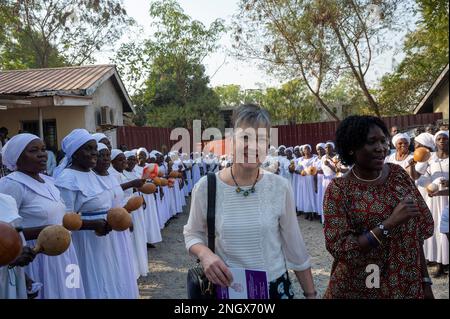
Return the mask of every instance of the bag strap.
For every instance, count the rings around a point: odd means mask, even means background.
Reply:
[[[208,193],[207,212],[207,220],[208,242],[208,248],[213,252],[215,252],[215,220],[216,186],[216,176],[214,172],[209,172],[207,176]]]

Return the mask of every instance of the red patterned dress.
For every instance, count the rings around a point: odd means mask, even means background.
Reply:
[[[433,218],[427,206],[412,180],[400,166],[392,164],[388,164],[390,169],[386,182],[379,185],[371,185],[345,178],[334,179],[326,190],[324,206],[325,222],[324,232],[327,249],[334,258],[329,285],[323,298],[343,298],[354,299],[375,298],[379,299],[402,298],[408,298],[419,299],[424,297],[422,285],[422,276],[420,260],[420,252],[423,248],[423,241],[433,235]],[[421,214],[402,225],[392,230],[390,238],[384,240],[383,245],[365,252],[360,249],[357,238],[366,231],[374,228],[389,217],[398,203],[407,197],[412,197],[419,206]],[[379,288],[367,288],[366,279],[371,275],[375,274],[372,268],[365,268],[371,264],[378,266],[380,277]]]

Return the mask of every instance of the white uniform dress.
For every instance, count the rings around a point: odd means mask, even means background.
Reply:
[[[146,203],[146,207],[144,211],[145,224],[147,237],[147,243],[153,244],[161,242],[162,238],[159,223],[157,207],[155,196],[155,194],[143,194],[144,199]],[[139,166],[135,166],[135,169],[139,177],[142,177],[143,167]]]
[[[170,190],[168,186],[164,186],[162,187],[164,196],[163,195],[162,203],[162,207],[164,207],[164,223],[168,221],[174,214],[174,203],[172,203],[173,198],[172,197],[170,193]],[[166,176],[168,170],[165,163],[164,164],[159,166],[160,171],[163,173],[163,176]]]
[[[85,288],[86,297],[90,299],[133,299],[137,297],[137,291],[130,288],[132,283],[136,284],[135,277],[131,276],[132,281],[130,282],[130,275],[122,273],[124,267],[118,262],[122,255],[116,256],[117,249],[116,244],[117,237],[112,232],[105,236],[97,236],[94,231],[88,230],[73,232],[72,238],[79,262],[81,274]],[[81,212],[83,220],[89,220],[106,219],[107,212],[112,206],[114,195],[107,185],[100,180],[92,171],[82,172],[67,168],[63,170],[56,180],[55,184],[60,189],[61,195],[66,205],[66,212]]]
[[[434,234],[424,242],[424,249],[425,257],[428,261],[440,263],[446,265],[449,263],[449,243],[447,237],[439,231],[443,211],[449,203],[449,199],[448,196],[437,196],[429,199],[431,213],[432,213],[434,221]],[[439,185],[440,180],[443,178],[447,180],[449,179],[449,158],[443,159],[438,158],[436,153],[434,152],[428,162],[428,166],[419,167],[415,166],[417,171],[422,174],[425,173],[425,170],[429,169],[431,181]]]
[[[177,179],[177,182],[175,183],[175,187],[177,202],[178,207],[181,207],[181,213],[182,211],[182,206],[183,208],[186,204],[184,189],[185,187],[179,183],[181,179]],[[183,173],[184,169],[184,168],[181,162],[181,160],[175,160],[171,169],[175,171],[179,171],[180,168]]]
[[[324,190],[322,185],[324,179],[324,175],[318,173],[317,176],[317,183],[316,204],[317,212],[323,219],[323,206]],[[322,168],[322,163],[321,158],[317,157],[314,166],[319,170],[323,169]]]
[[[29,228],[53,225],[61,225],[66,210],[59,191],[55,186],[52,178],[42,174],[39,176],[44,180],[44,184],[23,173],[16,171],[0,180],[0,192],[12,196],[16,201],[19,214],[22,218],[22,228]],[[42,299],[79,299],[85,298],[85,293],[83,283],[80,277],[70,286],[66,285],[66,280],[73,270],[70,270],[73,265],[78,265],[79,261],[73,244],[71,243],[67,251],[58,256],[49,256],[42,254],[38,254],[32,263],[25,267],[25,271],[29,277],[35,281],[43,284],[37,298]],[[36,240],[28,240],[27,246],[32,247],[36,247]]]
[[[400,161],[396,159],[396,152],[394,152],[386,157],[385,159],[385,163],[391,163],[396,164],[400,166],[404,169],[408,166],[410,161],[413,157],[412,153],[411,155],[410,153],[404,160]]]
[[[113,245],[117,262],[120,268],[121,276],[125,279],[128,284],[127,290],[130,294],[130,299],[138,298],[139,295],[137,281],[135,279],[137,275],[137,266],[135,262],[134,250],[131,233],[128,229],[124,231],[112,231],[110,234],[113,240]],[[111,207],[123,207],[126,203],[125,195],[120,183],[120,173],[113,168],[110,171],[109,175],[105,176],[96,175],[104,184],[108,186],[108,190],[114,194],[111,202]]]
[[[292,177],[292,178],[291,182],[294,195],[294,198],[296,206],[296,210],[299,211],[299,207],[298,198],[297,194],[298,194],[300,184],[299,177],[301,177],[299,174],[295,173],[291,173]],[[297,170],[299,158],[295,158],[294,160],[293,158],[295,170]]]
[[[317,212],[316,203],[316,196],[314,190],[314,176],[309,175],[303,176],[299,175],[299,188],[297,192],[298,199],[297,199],[299,206],[299,210],[308,213]],[[313,166],[316,160],[316,155],[308,159],[303,157],[298,163],[298,170],[305,170],[310,167]]]
[[[147,276],[148,272],[148,261],[147,240],[145,226],[145,222],[143,206],[131,213],[132,217],[133,225],[133,232],[131,232],[134,249],[135,254],[134,254],[136,262],[135,264],[138,276]],[[133,171],[129,172],[125,170],[120,176],[122,184],[139,178],[137,174]],[[126,201],[133,196],[140,196],[141,194],[137,193],[133,193],[133,189],[128,189],[124,191]]]
[[[193,160],[192,172],[193,186],[195,186],[195,185],[200,179],[201,178],[200,169],[199,165],[202,165],[200,161],[195,160],[194,162]]]
[[[324,174],[323,173],[322,188],[322,195],[321,200],[322,206],[323,208],[324,197],[326,190],[332,179],[336,177],[336,173],[324,163],[327,161],[334,167],[335,167],[335,165],[326,155],[321,157],[321,168]],[[322,214],[322,223],[324,223],[324,214]]]
[[[0,267],[0,299],[27,299],[25,272],[23,267],[8,268],[8,266]],[[13,227],[20,227],[23,219],[18,215],[17,205],[13,197],[0,193],[0,221],[10,224]],[[27,244],[22,234],[21,234],[23,245]]]

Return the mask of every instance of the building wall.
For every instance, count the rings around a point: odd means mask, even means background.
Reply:
[[[122,101],[113,84],[111,80],[107,80],[98,88],[93,95],[92,105],[86,108],[85,119],[85,128],[90,131],[95,132],[97,129],[97,124],[96,120],[100,114],[102,106],[109,106],[113,113],[113,122],[110,124],[121,126],[123,125],[123,106]],[[110,139],[113,147],[117,147],[117,138],[116,129],[104,132]]]
[[[435,113],[440,112],[444,113],[443,114],[443,119],[448,121],[449,117],[449,81],[446,81],[445,85],[442,86],[438,91],[436,95],[433,99],[433,109]]]
[[[56,119],[58,148],[61,149],[61,140],[74,129],[84,127],[85,122],[84,113],[84,107],[42,107],[43,115],[44,120]],[[18,108],[16,109],[11,109],[0,111],[0,127],[4,126],[8,129],[10,137],[16,135],[21,128],[21,121],[38,121],[38,108]]]

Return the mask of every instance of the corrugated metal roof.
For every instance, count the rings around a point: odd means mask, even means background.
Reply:
[[[109,72],[115,71],[115,65],[92,65],[90,66],[84,66],[40,69],[17,70],[9,71],[0,71],[0,94],[25,94],[43,92],[60,91],[64,91],[82,94]]]

